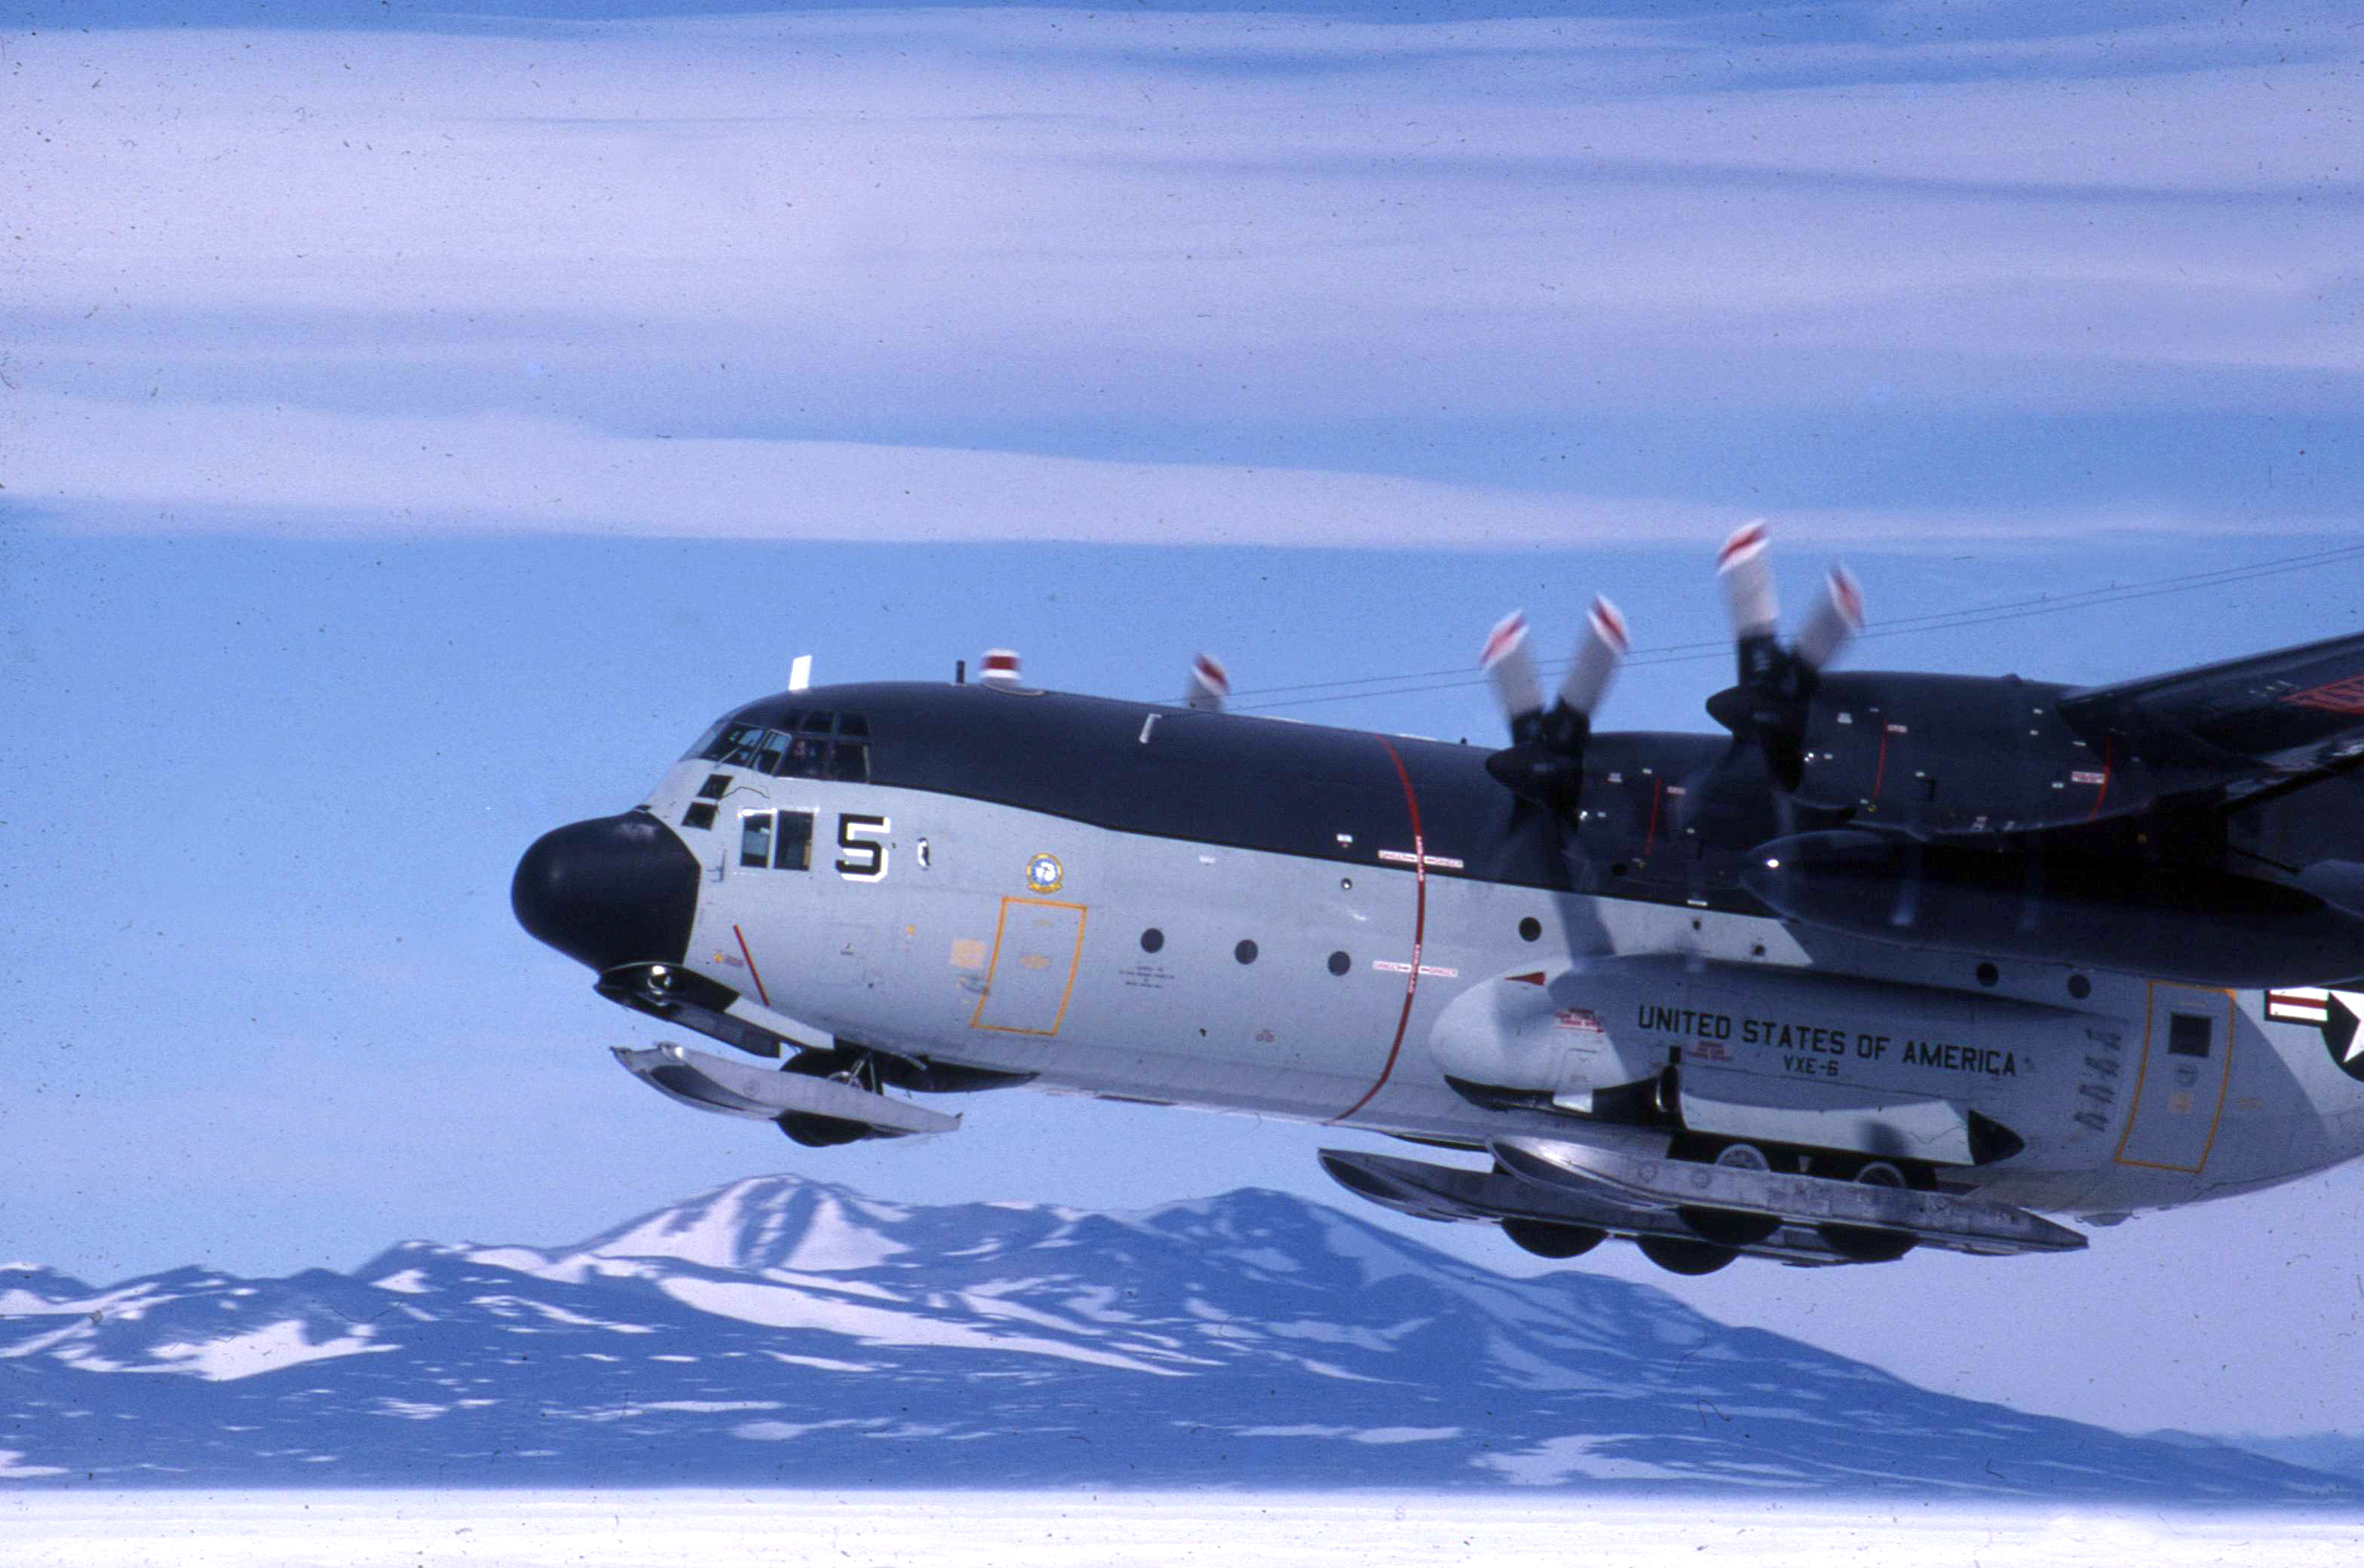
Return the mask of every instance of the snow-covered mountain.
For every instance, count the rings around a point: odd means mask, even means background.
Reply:
[[[1059,1485],[1418,1487],[1636,1485],[2234,1501],[2364,1500],[2364,1486],[2229,1448],[2147,1440],[1922,1391],[1872,1368],[1764,1331],[1726,1328],[1655,1290],[1569,1270],[1529,1280],[1499,1276],[1316,1204],[1258,1189],[1128,1215],[1015,1205],[905,1206],[785,1175],[741,1181],[560,1251],[406,1242],[354,1272],[249,1280],[188,1268],[96,1288],[34,1266],[0,1267],[0,1482],[205,1485],[748,1485],[1007,1487]]]

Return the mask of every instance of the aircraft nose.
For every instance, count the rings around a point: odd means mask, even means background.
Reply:
[[[702,877],[694,854],[665,824],[643,810],[563,826],[534,841],[519,862],[512,884],[512,907],[520,925],[534,938],[599,972],[628,962],[681,962],[686,956]]]

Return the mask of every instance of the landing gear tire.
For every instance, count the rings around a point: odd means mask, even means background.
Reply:
[[[1678,1209],[1678,1216],[1693,1230],[1707,1240],[1727,1247],[1745,1247],[1767,1240],[1782,1224],[1777,1217],[1744,1211],[1685,1205]],[[1757,1172],[1770,1171],[1772,1162],[1760,1148],[1744,1141],[1726,1145],[1714,1158],[1713,1164],[1728,1168]]]
[[[841,1045],[833,1050],[802,1050],[782,1065],[781,1072],[838,1082],[875,1094],[879,1087],[874,1068],[865,1052]],[[790,1140],[808,1148],[827,1148],[842,1146],[875,1136],[875,1130],[859,1122],[805,1113],[789,1112],[776,1118],[776,1124]]]
[[[1637,1248],[1655,1264],[1673,1273],[1690,1276],[1704,1275],[1727,1266],[1738,1254],[1735,1249],[1705,1241],[1667,1236],[1646,1235],[1634,1238]]]
[[[1598,1229],[1511,1218],[1500,1222],[1502,1231],[1514,1244],[1537,1256],[1557,1260],[1570,1259],[1589,1251],[1606,1240],[1606,1231]]]
[[[1877,1228],[1830,1224],[1816,1227],[1818,1236],[1839,1255],[1856,1262],[1882,1262],[1899,1260],[1916,1246],[1916,1239],[1906,1233]],[[1898,1166],[1885,1162],[1873,1162],[1860,1168],[1854,1180],[1864,1184],[1901,1189],[1910,1185],[1904,1173]]]
[[[1705,1240],[1726,1248],[1747,1247],[1771,1237],[1781,1226],[1779,1218],[1744,1211],[1681,1205],[1676,1212],[1685,1224]]]
[[[872,1135],[872,1129],[860,1123],[831,1118],[790,1112],[776,1118],[776,1124],[790,1140],[806,1147],[825,1148],[841,1146],[860,1140]]]

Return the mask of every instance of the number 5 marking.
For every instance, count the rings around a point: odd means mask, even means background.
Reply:
[[[890,830],[890,822],[884,817],[856,814],[841,815],[837,844],[843,852],[835,863],[835,868],[847,881],[877,882],[887,873],[887,851],[883,840]]]

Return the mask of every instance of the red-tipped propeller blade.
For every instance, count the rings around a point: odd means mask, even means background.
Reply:
[[[1605,597],[1596,596],[1588,616],[1587,628],[1559,689],[1558,703],[1572,712],[1589,718],[1597,710],[1630,643],[1623,615]]]
[[[1514,611],[1498,622],[1489,634],[1481,653],[1481,664],[1490,679],[1514,740],[1529,739],[1543,710],[1543,701],[1532,655],[1527,646],[1528,626],[1522,612]]]
[[[1807,668],[1819,671],[1827,664],[1864,626],[1863,603],[1859,585],[1843,566],[1834,566],[1825,584],[1825,594],[1799,633],[1795,645],[1796,656]]]
[[[1743,526],[1728,538],[1718,555],[1718,572],[1734,636],[1743,640],[1773,634],[1779,621],[1779,607],[1767,550],[1769,536],[1766,522],[1760,518]]]
[[[1201,651],[1193,658],[1185,698],[1188,707],[1204,711],[1221,711],[1231,691],[1231,682],[1226,668],[1217,657]]]

